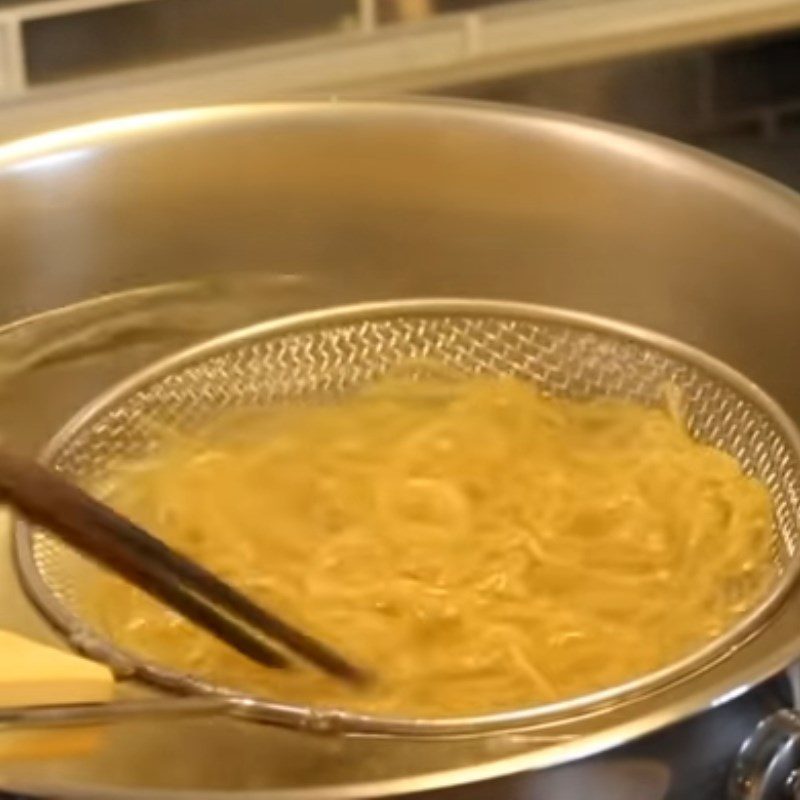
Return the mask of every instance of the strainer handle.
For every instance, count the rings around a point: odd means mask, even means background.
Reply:
[[[71,704],[31,707],[0,707],[0,737],[5,730],[86,727],[147,719],[201,717],[225,714],[233,710],[234,703],[222,697],[191,697],[187,698],[166,698],[118,701],[93,704]]]

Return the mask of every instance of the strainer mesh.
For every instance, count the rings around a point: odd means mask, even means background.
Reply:
[[[687,424],[697,438],[733,454],[748,473],[762,479],[771,493],[775,511],[774,541],[775,591],[779,589],[797,549],[800,472],[797,453],[787,428],[753,395],[687,352],[651,343],[609,323],[590,325],[545,315],[461,310],[445,313],[405,311],[401,313],[324,318],[300,325],[260,326],[173,363],[105,402],[62,436],[49,458],[51,465],[79,484],[102,479],[118,460],[138,456],[158,445],[153,439],[151,421],[187,430],[225,410],[333,398],[377,377],[394,366],[412,359],[433,359],[472,374],[513,375],[530,381],[547,393],[575,398],[618,397],[652,405],[662,403],[664,386],[670,382],[680,390]],[[90,610],[81,606],[81,588],[96,569],[44,532],[35,530],[28,541],[43,607],[65,627],[79,628],[79,620],[91,620]]]

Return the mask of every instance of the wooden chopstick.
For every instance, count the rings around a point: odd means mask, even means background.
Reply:
[[[91,559],[107,567],[252,659],[269,667],[286,667],[289,663],[285,655],[274,647],[275,643],[335,677],[354,683],[365,683],[367,674],[330,647],[305,633],[248,599],[245,595],[60,476],[35,462],[0,450],[0,498],[14,507],[31,522],[42,526]]]

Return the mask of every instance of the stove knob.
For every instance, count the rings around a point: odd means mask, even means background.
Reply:
[[[729,781],[728,800],[800,800],[800,717],[800,712],[789,710],[781,710],[762,721],[740,749]]]

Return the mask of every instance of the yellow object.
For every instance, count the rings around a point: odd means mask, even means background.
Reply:
[[[427,379],[401,372],[331,404],[229,414],[195,435],[169,435],[159,450],[141,462],[122,464],[98,491],[108,502],[272,608],[374,671],[381,681],[371,690],[352,690],[309,668],[271,672],[251,663],[135,589],[109,577],[96,586],[97,602],[88,605],[118,643],[168,665],[280,700],[340,706],[380,713],[431,716],[477,713],[540,704],[616,685],[679,659],[719,635],[761,598],[773,571],[770,555],[772,512],[768,491],[729,455],[693,440],[682,425],[674,396],[667,396],[663,410],[610,399],[585,402],[541,396],[530,384],[510,378],[466,377],[436,367]]]
[[[13,707],[104,702],[110,700],[114,691],[114,680],[111,671],[103,665],[27,639],[14,633],[0,631],[0,706]],[[103,728],[17,730],[12,727],[7,729],[0,728],[0,761],[31,759],[57,759],[78,757],[94,750],[102,742]]]
[[[114,678],[109,668],[93,661],[27,639],[11,632],[0,631],[0,706],[13,707],[103,702],[111,699],[114,691]]]
[[[76,758],[91,753],[101,746],[105,732],[101,726],[95,727],[31,730],[4,730],[0,728],[0,762],[36,760],[55,760]]]

